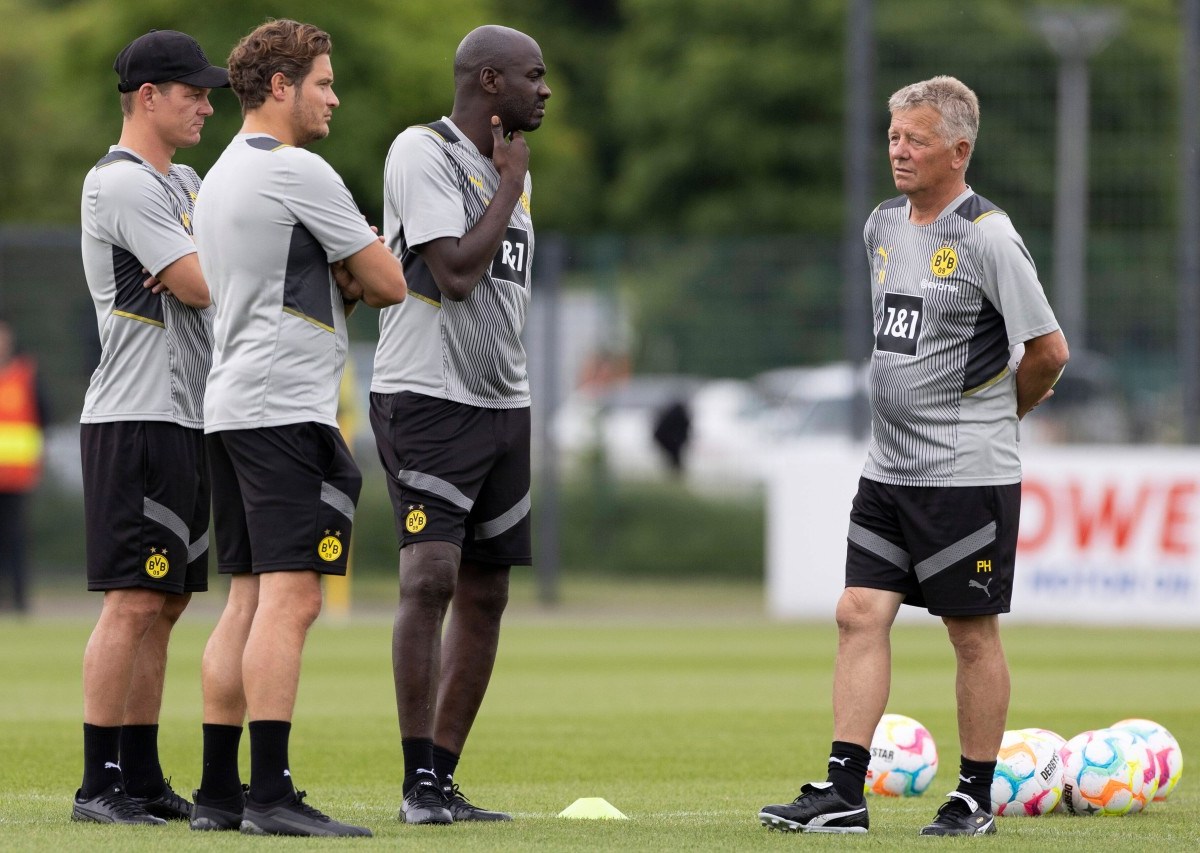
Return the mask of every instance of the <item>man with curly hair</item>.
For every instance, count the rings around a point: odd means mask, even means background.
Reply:
[[[402,301],[407,291],[402,268],[366,223],[341,178],[326,161],[303,147],[326,136],[337,98],[334,94],[330,36],[313,25],[278,19],[262,25],[241,40],[229,56],[230,82],[242,105],[244,125],[211,170],[195,215],[196,241],[215,304],[213,364],[205,397],[205,424],[212,468],[219,571],[231,576],[228,602],[203,654],[204,770],[190,827],[197,830],[240,830],[244,833],[315,836],[370,836],[370,830],[336,821],[305,802],[292,783],[288,746],[305,638],[322,605],[321,575],[345,575],[348,543],[362,478],[337,427],[336,412],[347,342],[346,317],[359,300],[377,308]],[[250,783],[243,793],[236,755],[244,717],[249,719]]]

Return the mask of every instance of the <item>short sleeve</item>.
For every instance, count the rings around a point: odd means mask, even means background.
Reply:
[[[99,172],[99,189],[95,199],[95,227],[103,233],[95,235],[106,242],[123,247],[132,253],[150,273],[156,275],[178,259],[196,251],[195,245],[180,219],[175,207],[168,195],[170,191],[145,168],[136,164],[114,164]]]
[[[389,152],[385,166],[385,196],[389,244],[393,241],[394,233],[402,229],[407,246],[417,246],[442,237],[461,237],[467,232],[467,226],[460,182],[437,134],[428,128],[416,126],[407,129],[396,138]]]
[[[294,159],[293,170],[287,190],[286,206],[296,218],[320,243],[330,263],[342,260],[362,250],[378,238],[371,229],[339,174],[320,156],[301,149],[289,149],[285,153]]]
[[[988,268],[984,286],[986,295],[1004,318],[1010,346],[1026,341],[1057,330],[1059,326],[1038,277],[1034,262],[1020,237],[1005,214],[997,212],[980,219],[978,224],[984,234]]]

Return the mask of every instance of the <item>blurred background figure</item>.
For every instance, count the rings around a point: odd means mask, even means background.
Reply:
[[[16,352],[12,330],[8,322],[0,318],[0,610],[26,612],[28,608],[26,545],[28,496],[36,487],[40,478],[44,428],[48,420],[46,397],[37,376],[36,364],[33,358]]]
[[[685,401],[676,399],[661,411],[656,420],[652,437],[665,455],[672,475],[677,476],[683,473],[685,460],[684,453],[691,433],[691,417]]]

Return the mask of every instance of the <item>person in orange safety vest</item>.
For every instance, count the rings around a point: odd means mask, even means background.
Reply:
[[[26,526],[28,497],[40,479],[46,406],[37,379],[36,365],[32,357],[15,353],[12,329],[6,321],[0,319],[0,608],[25,612],[28,608],[26,550],[27,532]]]

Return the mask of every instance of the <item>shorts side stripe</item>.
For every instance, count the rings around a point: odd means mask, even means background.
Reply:
[[[209,546],[209,538],[208,531],[205,531],[195,542],[191,543],[188,549],[188,562],[191,563],[206,552]]]
[[[911,563],[911,556],[901,548],[858,524],[851,522],[848,533],[849,541],[903,569],[908,569]]]
[[[144,513],[145,517],[163,526],[185,543],[190,542],[190,532],[187,526],[177,514],[165,506],[148,497],[144,497]]]
[[[346,517],[352,523],[355,512],[355,505],[353,500],[343,492],[327,482],[322,482],[320,499]]]
[[[919,581],[924,581],[947,568],[977,550],[996,541],[997,524],[994,520],[986,526],[915,565],[914,569]]]
[[[397,472],[397,480],[403,484],[415,489],[433,494],[444,499],[465,510],[470,511],[474,502],[452,484],[447,481],[431,475],[419,472],[403,470]]]
[[[514,506],[497,518],[477,524],[474,529],[475,540],[481,540],[494,537],[508,530],[524,518],[529,512],[531,505],[531,495],[527,492]]]

